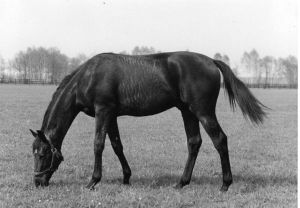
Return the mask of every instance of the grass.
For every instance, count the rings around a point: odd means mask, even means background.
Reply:
[[[201,127],[203,142],[195,167],[191,184],[180,190],[172,188],[181,176],[187,157],[186,138],[180,114],[175,108],[155,116],[138,118],[134,117],[122,117],[118,119],[120,131],[125,153],[133,173],[130,186],[122,185],[122,173],[120,164],[111,147],[109,140],[107,140],[103,158],[104,167],[102,180],[95,191],[89,191],[84,188],[91,176],[93,168],[93,149],[94,119],[81,114],[75,119],[64,141],[62,150],[65,160],[52,178],[49,187],[36,189],[33,185],[32,179],[33,165],[33,157],[31,153],[31,146],[33,139],[28,128],[39,129],[41,125],[44,112],[56,87],[47,86],[0,85],[0,207],[180,207],[297,207],[297,90],[279,90],[275,89],[265,90],[252,89],[253,93],[266,105],[272,109],[269,113],[268,118],[262,126],[256,127],[244,120],[239,109],[234,113],[230,110],[229,103],[222,90],[219,97],[217,107],[217,114],[220,123],[229,138],[229,150],[234,182],[227,193],[220,193],[219,189],[222,183],[221,167],[219,157],[208,136]]]

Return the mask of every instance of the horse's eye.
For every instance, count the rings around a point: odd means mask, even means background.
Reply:
[[[41,153],[38,153],[38,151],[36,149],[33,154],[35,154],[33,155],[39,157],[37,158],[41,158],[45,157],[45,154]]]

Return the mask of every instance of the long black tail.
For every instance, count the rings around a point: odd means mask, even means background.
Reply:
[[[237,102],[244,116],[247,117],[253,122],[257,124],[262,123],[266,114],[262,108],[266,108],[261,102],[257,100],[243,82],[236,77],[228,65],[227,66],[224,62],[217,60],[213,60],[213,61],[220,70],[222,72],[224,80],[225,88],[229,97],[229,101],[232,108],[234,109],[235,107],[236,102]]]

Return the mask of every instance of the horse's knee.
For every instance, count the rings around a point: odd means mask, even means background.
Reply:
[[[104,140],[99,139],[95,139],[94,144],[94,151],[96,155],[101,154],[102,154],[102,153],[104,149]]]
[[[202,142],[202,140],[200,136],[200,135],[196,136],[195,136],[188,139],[188,144],[190,153],[193,155],[197,155],[201,146]]]
[[[216,119],[206,116],[200,116],[199,119],[202,125],[209,135],[209,136],[213,137],[220,132],[220,127],[217,121],[216,120]]]
[[[213,140],[213,143],[218,152],[223,153],[224,153],[228,152],[227,137],[224,133],[220,133],[219,137],[211,139]]]
[[[123,153],[123,148],[122,144],[114,141],[115,142],[111,142],[112,146],[113,149],[116,154],[118,155]]]
[[[215,148],[221,153],[223,152],[227,152],[228,151],[227,142],[227,137],[223,131],[222,130],[216,119],[213,117],[200,117],[199,119],[208,134],[211,138]]]

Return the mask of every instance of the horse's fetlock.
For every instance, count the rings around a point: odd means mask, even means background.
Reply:
[[[93,175],[92,177],[92,181],[96,183],[98,183],[101,179],[101,173],[100,175],[96,174],[98,175]]]

